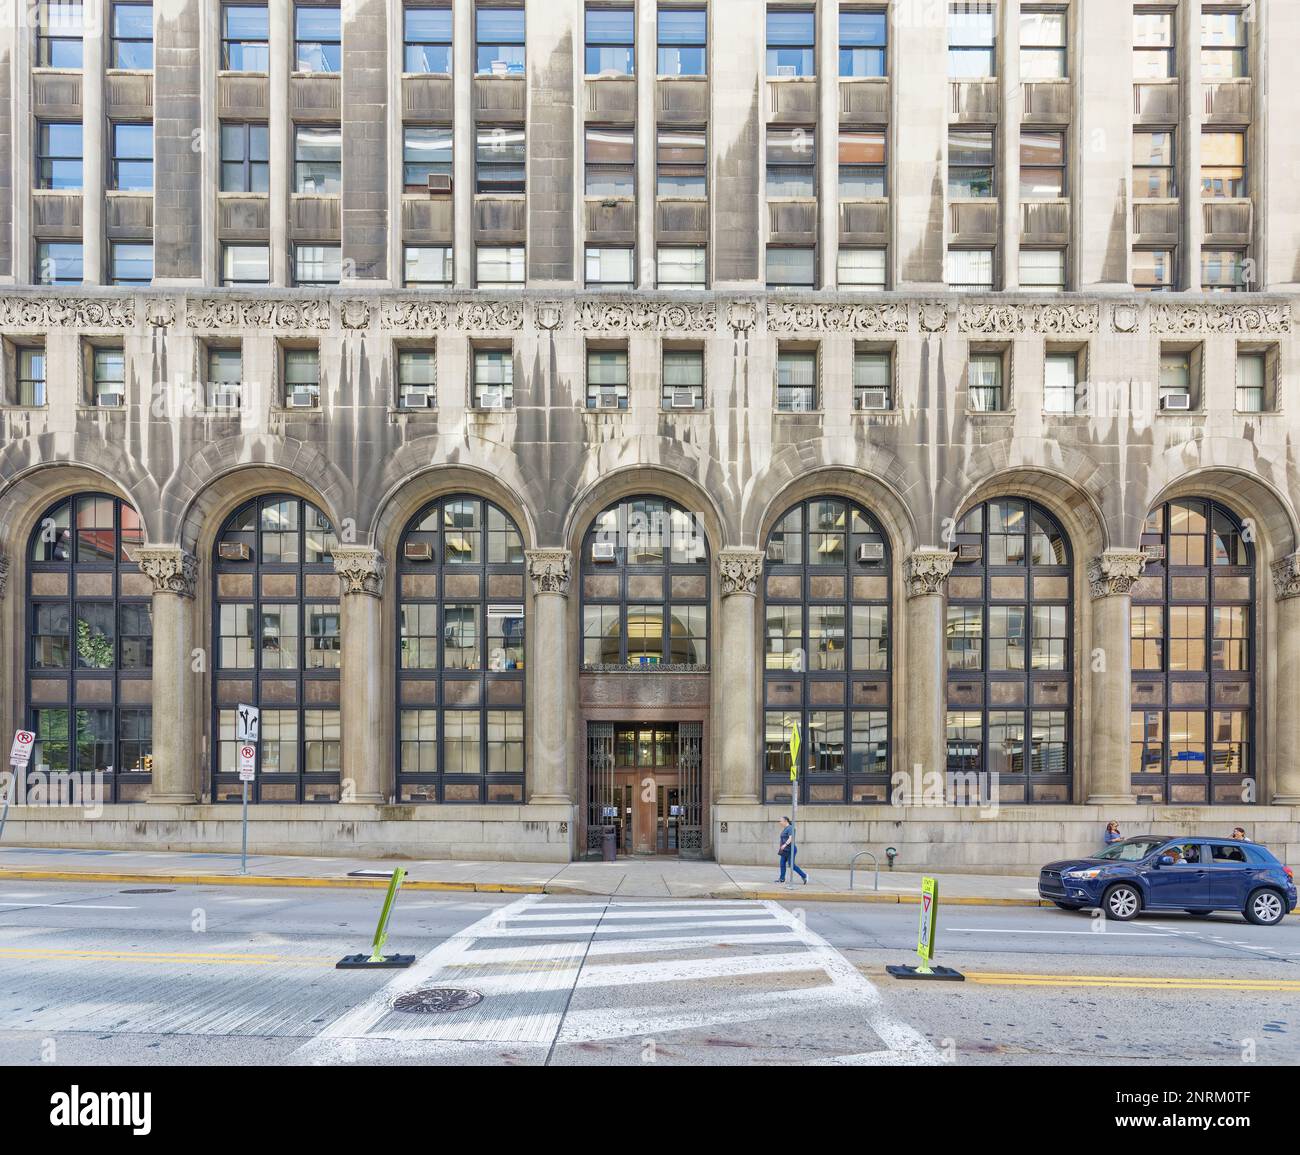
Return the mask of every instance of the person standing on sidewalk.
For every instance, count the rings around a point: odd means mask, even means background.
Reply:
[[[797,864],[797,847],[794,843],[795,833],[795,828],[788,816],[781,816],[782,827],[779,839],[779,849],[780,877],[776,880],[778,884],[785,883],[787,864],[803,880],[803,884],[807,884],[808,876]]]

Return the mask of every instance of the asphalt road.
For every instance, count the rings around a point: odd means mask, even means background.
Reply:
[[[953,906],[940,910],[938,960],[967,974],[964,983],[904,982],[885,976],[885,964],[915,962],[916,906],[783,902],[591,899],[409,893],[398,899],[388,948],[417,956],[410,970],[356,972],[333,969],[340,956],[367,950],[382,897],[379,891],[0,882],[0,1064],[480,1063],[572,1065],[598,1063],[722,1064],[1141,1063],[1296,1064],[1300,1054],[1300,917],[1266,929],[1228,915],[1155,917],[1121,925],[1049,909]],[[394,1008],[402,994],[448,989],[475,992],[482,1001],[447,1013],[415,1013]]]

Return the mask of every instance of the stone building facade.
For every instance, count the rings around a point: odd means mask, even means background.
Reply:
[[[1239,823],[1283,852],[1300,853],[1300,522],[1293,450],[1300,248],[1296,88],[1282,78],[1300,39],[1300,10],[1286,3],[1034,3],[486,2],[232,5],[211,0],[30,6],[9,0],[0,36],[0,730],[35,729],[38,751],[9,820],[14,841],[45,845],[229,847],[238,839],[237,706],[263,711],[250,843],[258,850],[570,860],[613,829],[620,849],[764,862],[790,795],[788,741],[796,723],[803,741],[799,828],[806,858],[831,865],[860,847],[898,846],[902,865],[1024,866],[1093,845],[1102,824],[1221,833]],[[93,810],[43,804],[38,789],[63,770],[90,775]]]

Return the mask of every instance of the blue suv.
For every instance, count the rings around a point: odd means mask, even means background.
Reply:
[[[1213,911],[1239,911],[1248,921],[1261,925],[1275,925],[1297,906],[1297,892],[1293,872],[1263,846],[1246,841],[1198,837],[1145,835],[1116,842],[1091,858],[1053,862],[1041,868],[1038,888],[1040,896],[1067,910],[1101,907],[1107,918],[1126,922],[1142,911],[1183,910],[1200,916]]]

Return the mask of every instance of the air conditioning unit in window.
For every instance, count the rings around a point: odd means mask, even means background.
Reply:
[[[96,398],[96,405],[99,407],[112,408],[124,406],[124,393],[120,392],[100,392]]]
[[[404,544],[404,560],[415,562],[428,562],[433,560],[433,548],[430,542],[409,541]]]
[[[1155,545],[1146,545],[1142,547],[1141,552],[1148,561],[1163,561],[1166,556],[1166,547],[1162,544]]]
[[[450,194],[452,190],[452,178],[450,174],[428,173],[427,178],[427,191],[432,194]]]
[[[594,542],[592,545],[592,558],[593,562],[611,562],[615,561],[615,545],[611,542]]]
[[[858,548],[857,555],[858,562],[864,564],[882,562],[884,558],[884,544],[877,542],[862,543]]]
[[[596,407],[602,409],[618,409],[620,406],[620,399],[618,393],[611,391],[601,391],[596,398]]]
[[[504,407],[504,401],[503,394],[498,390],[482,390],[478,396],[478,407],[482,409],[500,409]]]
[[[696,405],[696,396],[694,390],[687,388],[674,388],[671,393],[670,408],[694,409]]]
[[[315,408],[317,403],[317,395],[307,390],[295,390],[289,393],[287,400],[287,408]]]
[[[232,387],[212,389],[209,407],[215,410],[239,410],[241,403],[240,390],[236,387]]]
[[[246,543],[234,542],[224,542],[219,544],[218,553],[221,561],[248,561],[250,557],[250,548]]]
[[[974,562],[982,560],[982,545],[977,543],[972,544],[961,544],[957,546],[958,562]]]
[[[430,408],[432,399],[429,393],[422,391],[403,392],[401,399],[402,407],[407,409]]]
[[[1191,407],[1191,396],[1187,393],[1172,393],[1164,395],[1161,399],[1161,409],[1168,411],[1189,411]]]
[[[882,388],[868,388],[860,391],[858,398],[858,408],[862,410],[887,410],[889,406],[888,391]]]

